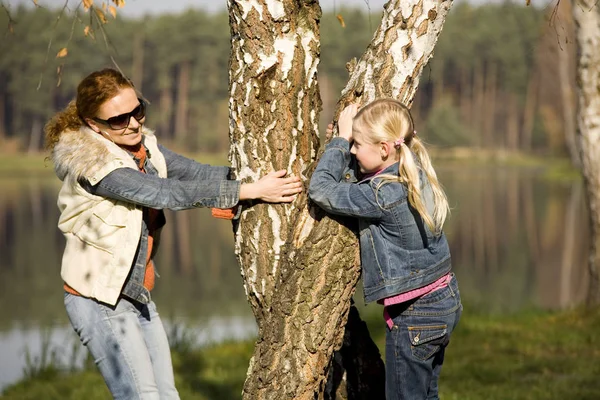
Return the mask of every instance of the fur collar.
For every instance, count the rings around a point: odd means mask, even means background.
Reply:
[[[82,126],[79,130],[66,131],[62,133],[58,142],[54,148],[51,156],[56,174],[62,181],[68,176],[78,180],[82,177],[86,177],[94,175],[97,171],[109,162],[117,158],[127,159],[131,159],[131,156],[117,145],[102,136],[86,126]],[[153,136],[153,132],[142,126],[142,133],[146,136]]]

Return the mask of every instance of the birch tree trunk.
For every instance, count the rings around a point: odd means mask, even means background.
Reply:
[[[245,210],[236,226],[236,254],[240,263],[247,295],[258,325],[258,338],[243,392],[244,399],[324,399],[333,353],[342,346],[352,296],[360,274],[357,240],[348,221],[331,219],[308,201],[304,192],[292,205],[255,204]],[[282,169],[308,180],[313,169],[319,145],[317,124],[321,107],[317,77],[320,47],[319,34],[320,6],[315,0],[228,0],[232,41],[230,63],[230,160],[240,180],[255,181],[271,170]],[[355,100],[365,103],[381,96],[395,97],[410,106],[423,68],[429,60],[452,1],[426,0],[391,0],[385,7],[381,23],[363,57],[350,65],[350,79],[336,108],[336,116],[346,103]],[[381,398],[383,388],[364,383],[357,386],[362,392],[355,396]],[[353,374],[348,370],[340,381],[347,381]]]
[[[600,117],[600,51],[600,9],[595,0],[576,0],[573,5],[573,17],[576,28],[576,39],[578,47],[577,72],[578,105],[577,116],[577,130],[581,147],[581,161],[585,184],[590,217],[591,241],[589,264],[590,272],[590,288],[587,301],[592,304],[600,304],[600,278],[599,274],[600,260]]]

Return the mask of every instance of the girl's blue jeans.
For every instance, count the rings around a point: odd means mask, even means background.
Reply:
[[[180,399],[175,385],[169,345],[165,331],[154,303],[143,304],[121,297],[115,307],[87,298],[66,293],[64,300],[67,313],[73,327],[83,344],[88,348],[106,383],[114,399],[125,399],[129,400],[140,399]]]
[[[461,302],[456,278],[454,274],[448,286],[435,291],[415,300],[388,307],[388,312],[393,320],[393,328],[386,331],[386,400],[410,400],[439,399],[438,390],[438,381],[444,358],[444,354],[452,332],[458,323],[463,308]]]

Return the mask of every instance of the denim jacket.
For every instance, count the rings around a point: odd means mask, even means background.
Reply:
[[[147,179],[134,170],[127,168],[117,169],[108,174],[93,187],[88,181],[81,182],[84,189],[92,194],[116,200],[138,204],[153,208],[167,208],[178,210],[199,206],[223,206],[237,202],[236,188],[237,182],[232,181],[233,185],[227,185],[222,188],[216,185],[211,190],[223,190],[224,196],[216,192],[211,198],[211,193],[204,189],[202,184],[212,181],[219,182],[228,179],[230,171],[229,167],[215,167],[199,163],[179,155],[161,145],[157,145],[167,164],[167,176],[171,179],[176,179],[196,181],[201,184],[181,192],[181,197],[168,199],[174,193],[170,190],[162,192],[168,196],[154,199],[156,192],[164,181],[160,178],[157,170],[151,162],[152,155],[146,147],[148,155],[145,161],[144,168],[146,172],[152,178]],[[149,230],[144,220],[142,220],[142,230],[133,265],[121,293],[130,298],[145,304],[151,300],[150,292],[144,287],[144,283],[147,255]],[[166,222],[162,209],[158,218],[158,229],[162,228]],[[155,240],[153,255],[158,248],[159,240]],[[135,187],[134,183],[138,185],[141,179],[141,186]],[[198,196],[194,191],[200,192],[202,197]],[[159,272],[155,264],[155,273]],[[137,165],[140,161],[134,158]]]
[[[146,163],[146,174],[139,171],[132,155],[84,126],[81,130],[63,132],[52,153],[52,157],[57,175],[63,182],[58,201],[60,211],[59,226],[67,241],[62,263],[61,274],[65,282],[81,294],[114,305],[122,293],[143,302],[149,301],[149,294],[143,290],[143,270],[147,253],[148,228],[143,225],[142,207],[180,209],[200,207],[228,208],[236,205],[239,199],[240,182],[228,180],[229,168],[204,165],[176,154],[157,144],[156,139],[151,131],[144,129],[145,146],[149,151]]]
[[[348,168],[351,162],[350,143],[342,138],[334,138],[327,146],[312,176],[309,188],[309,197],[322,208],[330,213],[357,218],[359,226],[361,262],[363,269],[363,281],[365,301],[370,302],[379,300],[425,286],[437,280],[451,270],[451,261],[449,247],[444,233],[434,236],[424,223],[418,213],[408,203],[406,186],[398,182],[388,182],[378,187],[382,180],[377,177],[384,174],[398,175],[398,163],[393,164],[376,176],[357,182],[352,180],[353,175]],[[431,206],[431,188],[424,172],[420,170],[421,184],[426,205]]]

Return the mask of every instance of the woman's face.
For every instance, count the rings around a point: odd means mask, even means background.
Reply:
[[[99,133],[108,140],[111,140],[118,145],[132,146],[140,143],[142,136],[141,128],[145,118],[145,104],[141,103],[132,87],[120,90],[118,94],[101,105],[95,118],[86,120],[93,130]]]

